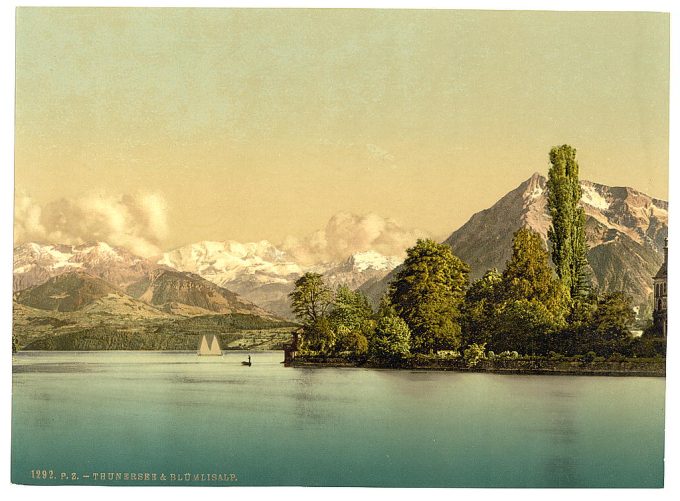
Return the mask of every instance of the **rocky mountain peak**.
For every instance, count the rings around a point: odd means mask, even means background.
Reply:
[[[638,304],[645,305],[651,290],[651,277],[663,259],[663,244],[668,231],[668,205],[666,201],[655,199],[630,187],[612,187],[583,180],[581,202],[586,214],[586,236],[589,249],[588,259],[592,269],[595,285],[605,290],[623,290],[632,295]],[[488,269],[495,268],[502,270],[511,254],[511,244],[513,233],[522,226],[529,227],[538,232],[547,243],[547,234],[551,223],[547,205],[546,178],[536,173],[491,207],[474,215],[445,241],[461,259],[471,265],[471,278],[478,278]]]
[[[663,261],[664,240],[668,232],[668,203],[628,187],[613,187],[582,180],[582,202],[586,216],[586,237],[589,249],[588,256],[595,286],[602,290],[622,290],[632,296],[635,304],[648,311],[651,304],[652,277]],[[551,223],[547,205],[546,178],[535,172],[531,177],[509,192],[490,207],[475,214],[443,242],[451,246],[455,254],[471,266],[471,279],[479,278],[489,269],[503,270],[511,254],[513,233],[521,227],[528,227],[539,233],[548,246],[547,235]],[[377,302],[386,289],[393,275],[389,274],[380,281],[365,284],[360,288]]]
[[[167,269],[159,268],[150,271],[141,279],[127,287],[126,292],[133,297],[170,313],[182,315],[211,314],[215,313],[224,314],[239,313],[250,314],[265,317],[271,317],[270,313],[241,297],[232,291],[219,286],[203,278],[196,274]]]
[[[354,254],[349,257],[344,264],[347,269],[362,272],[370,270],[377,271],[389,271],[393,269],[401,263],[403,259],[396,256],[386,256],[377,252],[369,249],[368,251],[360,252]]]
[[[544,191],[547,183],[547,178],[538,172],[534,172],[531,177],[521,184],[519,188],[523,187],[524,191],[533,194],[537,191],[540,192]]]

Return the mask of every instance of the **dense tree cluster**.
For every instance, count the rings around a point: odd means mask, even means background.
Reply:
[[[362,293],[343,286],[334,291],[327,287],[319,274],[307,273],[296,282],[295,290],[290,294],[293,310],[304,326],[303,348],[316,354],[369,358],[397,365],[409,356],[430,356],[445,352],[458,354],[470,368],[491,353],[556,357],[582,355],[588,357],[642,357],[665,356],[665,341],[651,328],[637,339],[630,334],[635,315],[630,298],[621,292],[597,293],[592,287],[588,273],[583,213],[575,150],[567,145],[551,149],[548,188],[549,209],[552,222],[548,235],[553,252],[548,251],[540,235],[525,226],[514,234],[511,257],[503,271],[489,270],[479,279],[469,283],[469,266],[452,253],[450,246],[429,240],[420,240],[409,249],[376,313]]]
[[[411,335],[407,325],[396,313],[391,305],[385,304],[378,312],[374,312],[367,298],[359,291],[353,291],[342,284],[334,292],[324,283],[321,274],[307,273],[297,280],[294,291],[290,294],[294,312],[303,326],[302,351],[327,356],[343,356],[352,358],[371,357],[389,362],[397,363],[410,353]],[[308,303],[313,300],[317,303],[314,307]]]

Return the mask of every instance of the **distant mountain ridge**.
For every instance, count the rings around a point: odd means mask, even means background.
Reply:
[[[75,271],[82,271],[104,280],[117,287],[124,287],[137,280],[150,271],[159,267],[153,263],[132,253],[125,248],[111,246],[104,242],[99,242],[79,245],[43,244],[32,242],[19,245],[14,248],[14,263],[13,284],[14,292],[44,283],[49,278],[65,273]]]
[[[123,290],[82,270],[64,272],[50,278],[41,284],[15,292],[13,299],[13,336],[20,347],[29,349],[68,350],[135,349],[167,349],[194,350],[200,333],[209,332],[220,337],[227,347],[237,348],[256,347],[271,349],[289,341],[291,329],[297,326],[277,317],[232,292],[193,274],[157,268]]]
[[[297,263],[284,252],[266,240],[244,243],[233,241],[207,241],[197,242],[165,253],[153,261],[137,256],[122,248],[110,246],[104,242],[78,245],[62,245],[27,243],[14,247],[14,290],[19,291],[39,285],[51,278],[76,271],[97,277],[124,291],[137,290],[141,282],[148,281],[150,277],[165,277],[166,282],[174,275],[161,273],[164,271],[176,271],[202,278],[237,295],[261,308],[257,315],[276,315],[283,318],[292,318],[288,295],[293,289],[295,280],[308,270],[324,274],[329,285],[334,288],[341,284],[356,288],[370,280],[379,280],[402,261],[400,257],[386,256],[372,250],[355,253],[342,262],[335,262],[306,266]],[[185,298],[187,302],[168,301],[161,307],[166,311],[190,315],[222,310],[214,304],[205,310],[202,300],[190,300]],[[248,311],[242,306],[237,306],[233,311]],[[166,285],[162,286],[165,294],[170,292]],[[156,289],[154,299],[161,293]]]
[[[265,239],[259,242],[243,243],[232,241],[217,242],[213,241],[197,242],[165,253],[157,262],[158,265],[186,272],[195,273],[212,282],[235,292],[266,309],[285,318],[292,317],[288,295],[293,289],[295,280],[308,271],[323,273],[328,285],[334,288],[342,284],[352,288],[357,288],[368,280],[380,279],[401,262],[401,258],[393,256],[385,256],[372,250],[356,253],[339,263],[326,263],[310,266],[305,266],[296,262],[284,252]]]
[[[21,304],[34,308],[53,311],[70,312],[80,310],[100,299],[112,296],[125,297],[123,292],[105,281],[81,271],[74,271],[58,275],[37,286],[17,292],[14,296],[14,300]]]
[[[136,282],[128,286],[126,290],[129,295],[169,313],[190,316],[214,313],[223,314],[248,314],[266,318],[274,317],[271,313],[248,301],[231,291],[210,282],[197,275],[173,270],[158,269],[152,271]]]
[[[239,281],[256,285],[279,283],[288,283],[291,277],[302,275],[302,268],[284,253],[269,242],[265,240],[259,242],[243,243],[229,240],[224,242],[204,241],[195,243],[164,253],[157,263],[180,271],[195,273],[217,284],[222,286]]]

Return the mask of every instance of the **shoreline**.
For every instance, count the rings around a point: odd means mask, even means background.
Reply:
[[[460,360],[433,360],[424,363],[408,360],[401,363],[392,365],[366,361],[362,362],[336,358],[323,360],[317,360],[306,357],[296,357],[287,366],[294,368],[312,368],[316,369],[331,368],[351,368],[384,369],[415,371],[442,371],[468,373],[484,373],[522,375],[588,376],[629,377],[666,377],[666,359],[628,359],[624,361],[595,361],[589,362],[542,360],[501,360],[495,361],[485,360],[480,362],[474,367],[468,367]]]
[[[432,358],[418,356],[395,363],[391,363],[372,360],[356,360],[340,357],[328,357],[303,355],[295,357],[284,366],[292,368],[323,369],[328,368],[351,368],[387,370],[422,371],[434,371],[522,375],[587,376],[630,377],[666,377],[666,358],[629,358],[622,360],[596,360],[588,361],[569,359],[558,360],[537,358],[530,358],[482,360],[474,367],[468,367],[462,359]],[[20,350],[12,356],[24,353],[148,353],[171,353],[192,355],[196,350]],[[250,350],[233,349],[223,350],[223,354],[258,353],[284,352],[280,350]]]

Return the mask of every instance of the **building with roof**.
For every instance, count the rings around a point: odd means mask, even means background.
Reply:
[[[664,261],[656,275],[653,277],[654,291],[654,311],[653,315],[654,323],[657,328],[659,333],[665,338],[667,335],[667,273],[668,251],[668,241],[666,238],[664,250]]]

